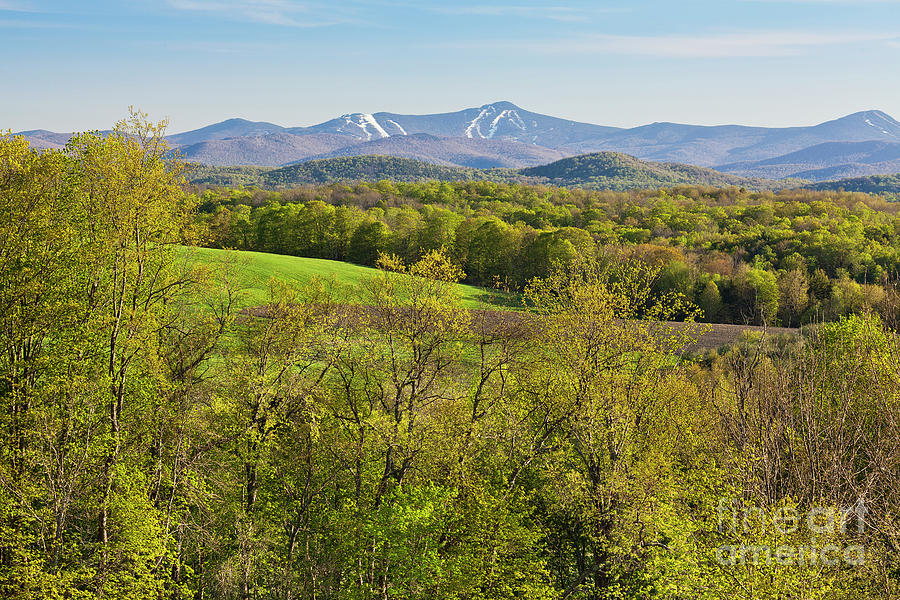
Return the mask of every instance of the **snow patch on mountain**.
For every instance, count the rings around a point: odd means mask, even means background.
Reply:
[[[493,106],[489,105],[485,107],[482,107],[480,113],[468,125],[465,130],[465,137],[471,138],[475,137],[473,133],[477,133],[477,137],[481,138],[485,138],[484,134],[482,133],[480,125],[483,120],[491,115],[495,114],[496,110]]]
[[[491,123],[491,129],[495,131],[498,126],[499,121],[506,116],[509,111],[505,110],[499,113],[494,119]]]
[[[363,113],[355,113],[353,114],[346,114],[341,117],[345,121],[344,125],[338,128],[338,131],[344,131],[344,128],[348,126],[359,129],[367,141],[372,140],[377,134],[377,138],[386,138],[390,136],[371,114]]]
[[[879,129],[883,133],[887,135],[891,134],[886,130],[875,124],[871,122],[872,121],[868,118],[864,120],[865,122],[866,123],[874,128]]]
[[[383,138],[390,137],[388,133],[384,129],[371,114],[362,114],[361,117],[365,123],[372,126],[379,135]],[[367,132],[369,130],[366,128]]]
[[[392,124],[394,126],[400,131],[401,135],[408,135],[404,128],[398,123],[395,121],[387,118],[386,123]]]
[[[484,139],[492,139],[497,133],[504,122],[508,123],[524,132],[528,129],[527,125],[515,109],[505,109],[500,111],[493,105],[488,105],[481,108],[479,113],[468,125],[465,130],[464,135],[469,138],[478,137]],[[482,131],[482,124],[488,122],[489,117],[495,117],[489,122],[487,134]]]
[[[490,139],[494,137],[499,126],[500,120],[505,116],[508,111],[502,111],[491,123],[489,131],[486,137]]]
[[[865,122],[873,127],[880,129],[882,133],[896,138],[900,137],[897,132],[898,127],[900,124],[889,116],[879,111],[871,113],[873,117],[880,121],[880,124],[874,124],[869,119],[865,119]],[[894,130],[893,133],[884,127],[886,127]]]

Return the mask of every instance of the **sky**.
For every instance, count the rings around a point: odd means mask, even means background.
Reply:
[[[346,113],[387,111],[404,114],[449,112],[505,99],[532,111],[585,122],[626,127],[661,121],[701,124],[810,125],[861,110],[880,109],[900,119],[900,0],[661,0],[538,2],[527,0],[380,1],[344,0],[0,0],[0,130],[45,129],[62,132],[109,128],[134,106],[156,119],[170,118],[169,132],[186,131],[236,116],[294,127],[314,124]]]

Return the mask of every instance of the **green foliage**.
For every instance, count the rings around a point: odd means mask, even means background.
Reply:
[[[735,290],[740,302],[741,309],[747,320],[753,322],[774,323],[778,311],[779,291],[776,278],[771,272],[758,268],[745,268],[735,276]]]
[[[643,161],[632,156],[614,152],[602,152],[568,158],[546,165],[521,169],[522,175],[546,178],[548,183],[555,185],[578,186],[591,189],[614,190],[619,191],[644,188],[654,189],[682,184],[721,186],[733,185],[754,188],[774,188],[774,182],[731,175],[705,168],[673,163],[659,163]]]
[[[683,164],[646,162],[628,155],[612,152],[603,152],[564,159],[547,165],[518,169],[501,168],[483,169],[439,165],[412,159],[381,155],[352,156],[308,161],[278,168],[193,166],[189,175],[191,182],[201,186],[254,187],[273,189],[312,184],[351,183],[363,181],[422,182],[436,181],[443,182],[486,181],[501,183],[537,183],[605,190],[652,189],[676,185],[690,185],[741,186],[754,189],[778,189],[790,187],[793,183],[735,176],[710,169]]]
[[[0,137],[0,595],[12,598],[143,598],[550,599],[897,598],[900,588],[895,550],[900,539],[900,341],[875,313],[855,314],[807,330],[805,339],[780,340],[758,335],[695,364],[686,355],[699,333],[697,300],[708,316],[740,307],[748,320],[801,319],[803,294],[821,310],[863,313],[889,296],[864,278],[893,260],[892,216],[884,207],[743,195],[738,191],[649,193],[628,204],[622,196],[498,184],[391,184],[313,189],[275,197],[188,195],[162,141],[162,129],[136,114],[108,136],[78,135],[64,152],[34,153],[16,138]],[[861,550],[862,564],[723,561],[722,546],[751,546],[752,552],[824,545]],[[821,528],[722,527],[732,508],[767,518],[781,510],[848,516],[846,508],[862,501],[868,512],[855,529],[842,520]],[[458,280],[518,279],[529,312],[465,311]],[[200,237],[214,243],[321,256],[317,258],[240,254],[184,246]],[[239,294],[254,272],[277,272],[247,311]],[[378,264],[379,271],[324,259],[349,255]],[[335,270],[331,281],[315,276],[324,266]],[[806,232],[810,247],[791,242]]]
[[[373,267],[379,252],[394,254],[412,263],[429,250],[445,247],[466,273],[466,283],[521,291],[533,277],[546,277],[557,264],[570,264],[579,257],[614,253],[662,265],[657,292],[680,292],[697,304],[711,279],[719,291],[719,301],[708,298],[719,322],[796,325],[872,309],[887,315],[893,311],[892,289],[900,264],[897,206],[865,195],[810,192],[753,193],[736,189],[679,188],[672,190],[618,193],[484,182],[428,183],[383,183],[306,188],[280,192],[204,192],[200,198],[202,242],[211,246],[350,261]]]
[[[216,186],[233,188],[250,187],[261,187],[265,185],[266,181],[263,176],[271,170],[264,167],[238,166],[232,167],[214,167],[197,164],[191,166],[187,176],[193,184],[204,186]]]
[[[703,318],[709,322],[716,322],[720,315],[722,308],[722,301],[718,286],[711,278],[705,284],[699,296],[698,301],[699,308],[702,310]]]
[[[190,264],[211,272],[225,270],[232,289],[234,303],[241,308],[249,308],[263,305],[268,301],[270,280],[274,279],[296,285],[310,285],[319,280],[332,288],[335,295],[354,303],[360,300],[357,294],[359,283],[376,273],[374,269],[345,262],[244,251],[191,247],[184,246],[178,249],[178,260],[183,264]],[[516,300],[512,295],[468,285],[456,284],[453,288],[463,307],[475,309],[487,305],[501,305],[514,304]]]
[[[373,156],[356,156],[310,161],[268,170],[261,174],[261,185],[273,187],[295,186],[301,184],[325,184],[337,182],[345,182],[387,180],[398,182],[495,180],[515,180],[515,172],[510,169],[498,169],[484,170],[461,167],[443,166],[411,159],[389,156],[375,155]],[[205,179],[191,178],[198,183],[207,183],[210,178]]]
[[[809,185],[809,189],[855,192],[859,192],[873,194],[881,194],[895,197],[900,194],[900,174],[892,175],[874,175],[861,177],[857,177],[818,183]]]

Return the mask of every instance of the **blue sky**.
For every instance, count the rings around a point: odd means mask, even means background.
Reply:
[[[816,123],[863,109],[881,109],[900,119],[900,0],[665,0],[534,2],[527,0],[386,1],[203,0],[0,0],[0,117],[0,129],[44,128],[59,131],[107,128],[135,105],[155,118],[170,117],[172,132],[190,129],[235,116],[292,126],[313,124],[347,112],[427,113],[449,111],[507,99],[529,110],[605,125],[632,126],[660,120],[706,124],[796,125]]]

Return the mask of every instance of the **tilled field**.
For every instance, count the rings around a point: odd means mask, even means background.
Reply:
[[[799,335],[799,329],[792,328],[729,324],[699,323],[690,323],[666,321],[660,323],[661,328],[677,330],[689,330],[697,340],[684,349],[693,352],[717,349],[736,342],[744,332],[757,332],[772,336],[786,336]],[[528,337],[532,322],[532,316],[528,312],[492,310],[468,310],[472,327],[485,334],[500,337]],[[394,312],[379,307],[352,305],[342,305],[326,308],[322,306],[322,313],[331,312],[343,325],[350,326],[365,321],[382,326],[388,326],[410,316],[408,311]],[[265,317],[269,315],[269,307],[261,306],[247,310],[250,315]]]

